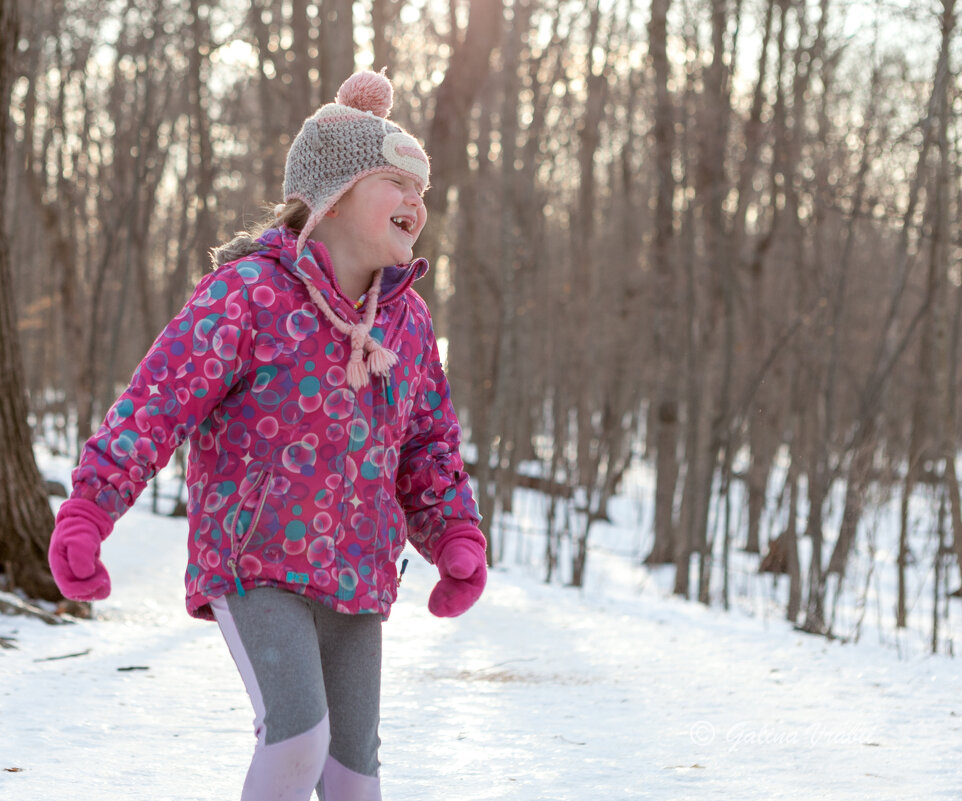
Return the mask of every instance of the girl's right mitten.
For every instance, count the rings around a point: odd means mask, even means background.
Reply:
[[[487,569],[483,534],[473,526],[449,533],[437,546],[438,554],[436,560],[440,578],[429,598],[429,610],[437,617],[454,617],[463,614],[480,598],[486,583]]]
[[[112,531],[113,520],[94,502],[81,498],[72,498],[62,504],[56,518],[56,525],[51,537],[48,558],[52,573],[58,587],[66,598],[79,601],[103,600],[110,594],[110,578],[104,565],[100,559],[101,543]]]

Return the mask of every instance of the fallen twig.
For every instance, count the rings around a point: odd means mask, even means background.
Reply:
[[[0,613],[11,614],[22,614],[37,618],[51,625],[60,625],[73,621],[42,609],[25,601],[15,594],[0,590]]]
[[[81,652],[49,657],[39,658],[33,660],[35,663],[53,661],[62,660],[71,658],[80,657],[87,655],[91,652],[91,649],[87,649]]]

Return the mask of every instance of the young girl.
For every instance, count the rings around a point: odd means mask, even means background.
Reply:
[[[257,743],[241,799],[307,800],[313,790],[325,801],[369,801],[381,798],[378,771],[381,624],[397,595],[397,561],[406,540],[439,569],[440,577],[428,603],[435,616],[459,616],[479,598],[486,581],[485,542],[459,451],[460,436],[427,307],[411,286],[428,268],[411,250],[427,219],[422,197],[429,175],[427,156],[415,139],[387,119],[394,97],[385,76],[363,71],[345,81],[336,98],[305,121],[288,154],[278,225],[256,238],[243,234],[214,253],[218,268],[199,283],[190,301],[160,335],[96,434],[87,442],[73,476],[74,490],[58,513],[48,558],[63,595],[80,601],[107,598],[111,583],[100,557],[100,543],[177,446],[189,437],[189,560],[186,575],[188,613],[218,622],[255,709]]]

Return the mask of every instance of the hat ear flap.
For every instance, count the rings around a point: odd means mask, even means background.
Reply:
[[[307,244],[311,234],[333,204],[331,203],[324,207],[312,211],[298,237],[296,249],[296,253],[299,258]]]

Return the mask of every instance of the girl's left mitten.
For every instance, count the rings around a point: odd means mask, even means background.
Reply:
[[[487,568],[483,534],[476,529],[470,528],[465,531],[458,531],[447,536],[439,543],[436,563],[441,577],[429,597],[429,610],[437,617],[454,617],[463,614],[480,598],[486,584]]]
[[[56,518],[56,525],[51,537],[48,558],[52,573],[58,587],[66,598],[79,601],[104,600],[110,594],[110,578],[104,565],[100,559],[101,543],[111,532],[114,522],[97,504],[82,498],[72,498],[62,504]]]

